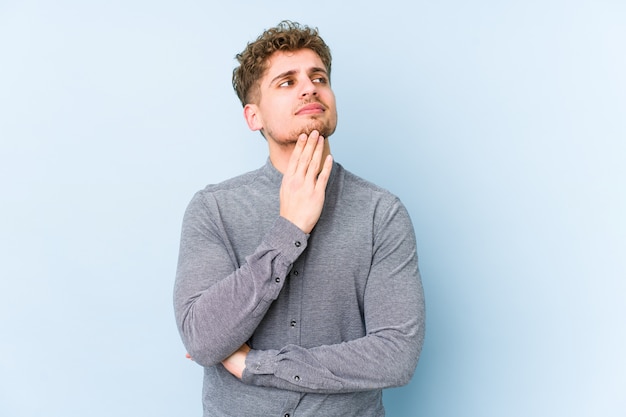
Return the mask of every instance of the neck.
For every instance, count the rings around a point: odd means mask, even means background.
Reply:
[[[271,141],[268,141],[269,149],[269,155],[272,165],[280,172],[284,174],[287,168],[291,156],[295,147],[295,143],[281,146]],[[324,138],[324,147],[318,174],[322,170],[324,161],[329,154],[330,156],[330,147],[328,139]]]

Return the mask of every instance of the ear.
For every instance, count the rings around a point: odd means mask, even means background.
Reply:
[[[263,125],[259,111],[258,106],[254,104],[248,104],[244,105],[244,117],[250,129],[253,131],[261,130],[263,127]]]

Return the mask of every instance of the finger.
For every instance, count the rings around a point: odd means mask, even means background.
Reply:
[[[320,166],[322,163],[322,158],[324,150],[325,143],[324,136],[319,136],[317,140],[316,146],[309,165],[307,173],[307,177],[315,179],[320,171]]]
[[[333,164],[333,159],[332,155],[327,155],[322,170],[319,175],[315,187],[319,189],[325,190],[329,179]]]
[[[309,134],[307,139],[306,144],[299,158],[297,170],[303,175],[305,175],[307,171],[317,145],[319,137],[319,133],[316,129]]]
[[[298,138],[296,144],[289,160],[286,173],[293,174],[297,171],[298,165],[299,160],[303,150],[307,142],[308,136],[303,132]]]

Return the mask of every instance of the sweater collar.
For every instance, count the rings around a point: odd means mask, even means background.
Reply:
[[[264,166],[261,168],[263,172],[270,180],[273,183],[280,186],[282,182],[283,174],[275,168],[271,162],[270,158],[268,157]],[[333,166],[329,180],[327,185],[331,185],[337,173],[340,168],[339,164],[333,160]]]

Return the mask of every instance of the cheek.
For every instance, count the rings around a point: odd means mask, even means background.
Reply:
[[[280,119],[289,116],[291,113],[293,105],[293,101],[281,98],[273,101],[268,109],[271,113],[274,119]]]
[[[287,112],[285,109],[286,104],[281,100],[275,98],[273,99],[264,101],[260,111],[262,119],[264,122],[264,124],[271,123],[275,123],[282,120]]]
[[[329,91],[329,92],[326,98],[326,105],[334,109],[336,109],[336,102],[334,94],[332,91]]]

